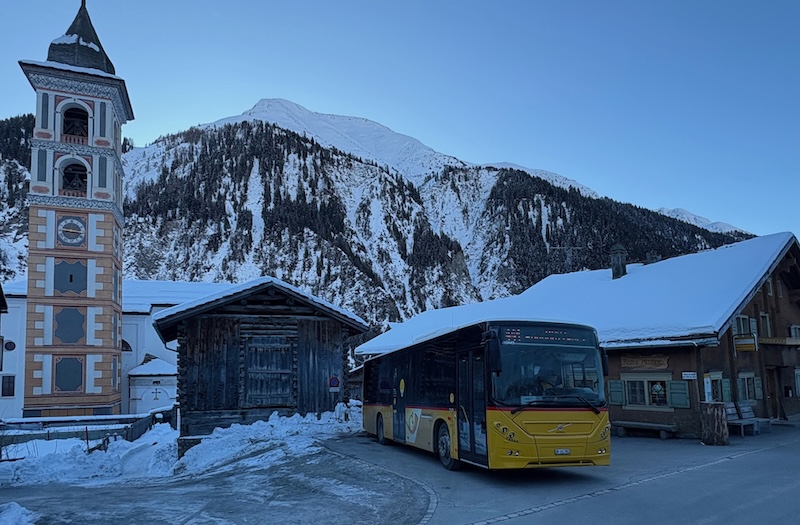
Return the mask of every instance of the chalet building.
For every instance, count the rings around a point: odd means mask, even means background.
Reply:
[[[780,233],[747,240],[715,249],[647,264],[624,264],[624,249],[616,248],[611,269],[549,276],[519,296],[522,301],[557,318],[566,318],[596,327],[602,345],[609,352],[610,370],[607,385],[611,422],[622,428],[648,427],[689,437],[701,435],[700,403],[733,401],[751,406],[756,416],[777,419],[800,417],[800,245],[792,233]]]
[[[125,414],[145,412],[144,408],[159,403],[157,408],[168,406],[169,402],[163,404],[163,392],[143,391],[144,383],[159,381],[163,387],[171,383],[173,401],[177,387],[177,354],[174,347],[170,348],[162,342],[153,324],[153,315],[161,310],[231,288],[231,283],[212,283],[123,280],[125,292],[122,298],[121,383],[121,412]],[[0,327],[0,337],[5,339],[3,356],[6,360],[1,371],[5,393],[0,398],[0,418],[36,417],[31,412],[23,409],[26,372],[27,289],[27,279],[5,283],[5,288],[8,314],[4,316],[3,323]],[[154,377],[138,375],[143,369],[134,370],[155,357],[162,363],[157,374],[161,376],[171,366],[171,377]],[[159,397],[151,402],[143,402],[148,396]],[[153,372],[152,365],[143,372]]]
[[[264,277],[188,303],[161,311],[154,316],[157,331],[165,343],[178,340],[178,399],[180,411],[179,456],[216,427],[227,427],[235,423],[244,424],[267,419],[276,411],[282,415],[331,412],[345,395],[347,380],[348,337],[367,331],[368,325],[357,316],[275,278]]]

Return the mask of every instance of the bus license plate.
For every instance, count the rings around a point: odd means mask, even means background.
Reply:
[[[571,449],[567,448],[558,448],[554,450],[555,455],[570,455],[571,453]]]

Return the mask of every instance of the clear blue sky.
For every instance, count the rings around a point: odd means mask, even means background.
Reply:
[[[162,135],[244,112],[262,98],[285,98],[317,112],[365,117],[418,139],[438,151],[477,163],[505,161],[556,172],[611,198],[649,208],[682,208],[715,221],[727,222],[760,235],[786,230],[800,236],[800,1],[679,0],[671,1],[610,0],[402,1],[135,0],[130,2],[87,0],[88,9],[101,41],[128,87],[136,117],[123,131],[141,146]],[[49,42],[63,34],[77,13],[80,0],[27,0],[3,3],[4,37],[0,52],[0,119],[34,111],[34,95],[17,63],[19,59],[45,60]]]

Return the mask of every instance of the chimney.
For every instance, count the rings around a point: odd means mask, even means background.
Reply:
[[[621,244],[615,244],[611,249],[611,259],[612,279],[617,279],[627,274],[626,267],[626,258],[627,252]]]
[[[661,255],[653,251],[648,251],[646,254],[646,260],[645,264],[654,264],[652,263],[660,262],[662,259]]]

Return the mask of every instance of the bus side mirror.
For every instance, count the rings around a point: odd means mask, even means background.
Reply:
[[[490,372],[500,374],[502,369],[500,350],[500,342],[496,331],[491,330],[484,334],[487,356]]]
[[[603,376],[605,377],[609,375],[609,362],[607,353],[605,349],[601,347],[601,354],[602,364]]]

